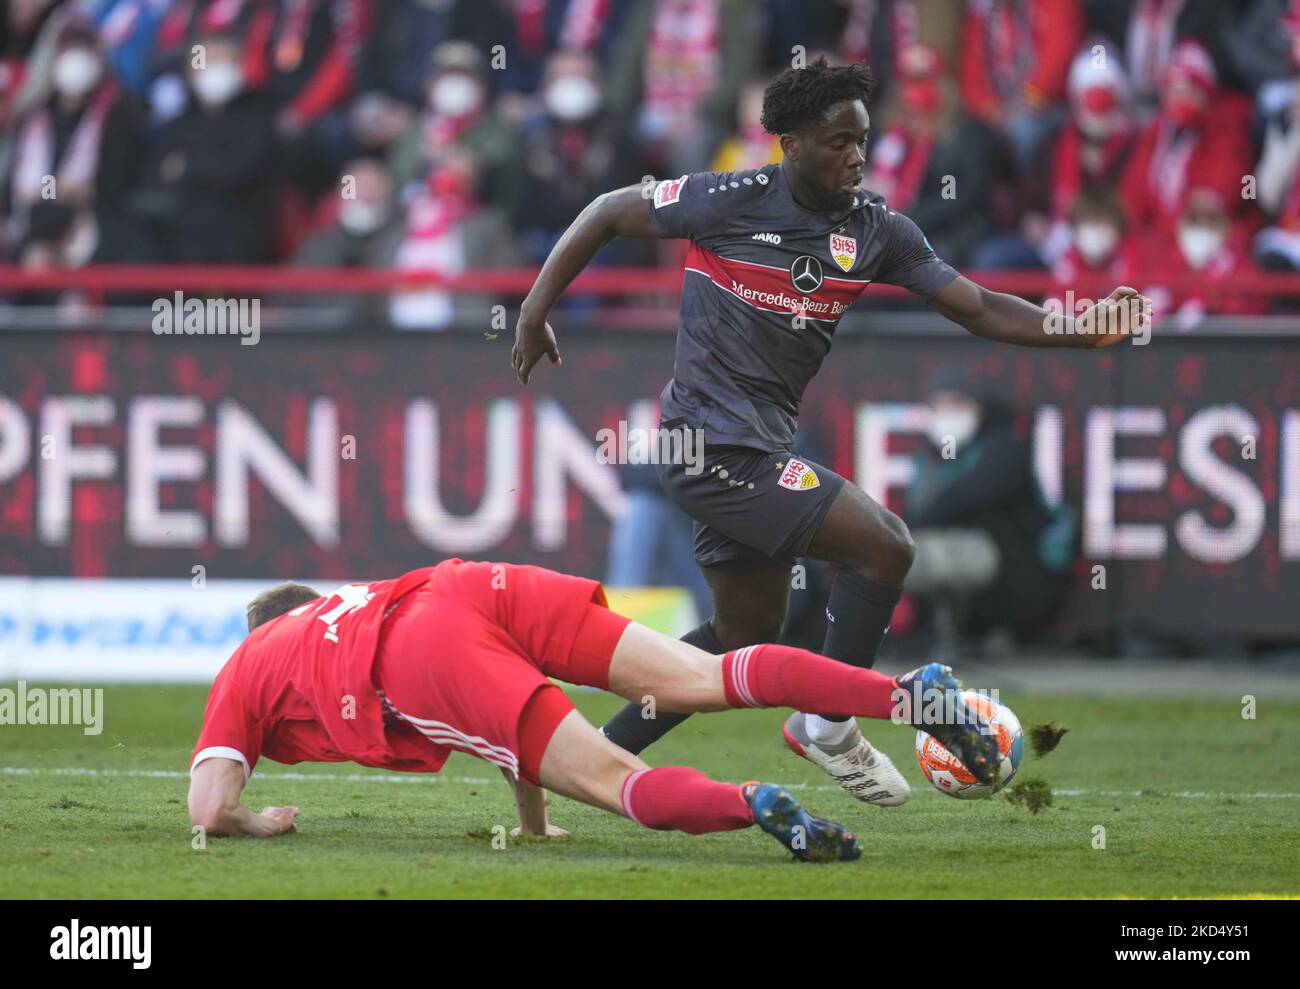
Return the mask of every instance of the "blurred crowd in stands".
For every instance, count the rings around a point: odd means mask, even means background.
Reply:
[[[798,60],[868,61],[878,78],[867,186],[916,220],[940,254],[961,269],[1047,270],[1065,285],[1126,282],[1152,294],[1163,317],[1189,328],[1207,311],[1255,314],[1278,304],[1256,292],[1233,290],[1251,272],[1300,268],[1300,0],[43,0],[7,0],[0,29],[0,261],[39,269],[102,263],[280,264],[458,271],[539,264],[577,213],[600,192],[652,176],[755,167],[780,159],[778,142],[758,124],[763,89],[772,76]],[[394,298],[390,315],[398,325],[439,326],[450,321],[452,299],[426,292]],[[597,259],[602,265],[645,265],[668,259],[665,245],[615,241]]]

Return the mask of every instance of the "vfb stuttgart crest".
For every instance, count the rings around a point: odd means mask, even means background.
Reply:
[[[819,479],[812,467],[798,459],[792,458],[784,466],[778,483],[781,487],[793,490],[806,490],[819,487]]]
[[[851,269],[856,259],[857,249],[857,243],[855,237],[835,233],[831,233],[829,240],[830,254],[840,268],[846,272]]]

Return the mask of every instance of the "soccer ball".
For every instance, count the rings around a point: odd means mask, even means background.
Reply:
[[[916,752],[918,763],[927,780],[939,791],[959,799],[981,799],[990,796],[1008,783],[1016,773],[1023,757],[1024,741],[1022,727],[1016,715],[1007,707],[989,696],[968,690],[960,692],[966,705],[986,720],[996,731],[1001,761],[996,782],[982,785],[951,751],[924,730],[918,729],[916,737]]]

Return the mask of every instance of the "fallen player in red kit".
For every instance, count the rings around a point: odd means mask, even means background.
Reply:
[[[267,808],[257,814],[240,804],[240,794],[261,755],[281,763],[351,760],[363,765],[409,772],[437,772],[455,749],[495,763],[514,785],[524,833],[558,833],[547,824],[543,788],[632,819],[645,827],[696,834],[760,826],[802,860],[854,860],[861,848],[847,828],[811,815],[782,787],[760,783],[724,784],[685,766],[651,767],[597,732],[549,677],[605,689],[632,700],[653,696],[656,709],[683,712],[778,706],[920,723],[919,697],[944,699],[950,725],[926,724],[983,781],[998,771],[997,743],[961,705],[952,671],[935,663],[896,679],[790,647],[763,643],[715,656],[608,611],[600,583],[531,566],[451,560],[383,582],[347,585],[325,598],[304,585],[285,583],[255,598],[248,610],[250,634],[219,673],[212,688],[191,766],[189,816],[210,835],[271,836],[296,829],[297,807]]]

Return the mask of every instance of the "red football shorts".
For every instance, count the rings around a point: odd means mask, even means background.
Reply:
[[[537,785],[540,762],[555,729],[574,707],[570,699],[547,678],[607,689],[610,660],[629,620],[608,610],[600,583],[535,567],[473,562],[441,565],[427,583],[403,597],[383,624],[373,677],[389,715],[411,725],[437,746],[472,753]]]

